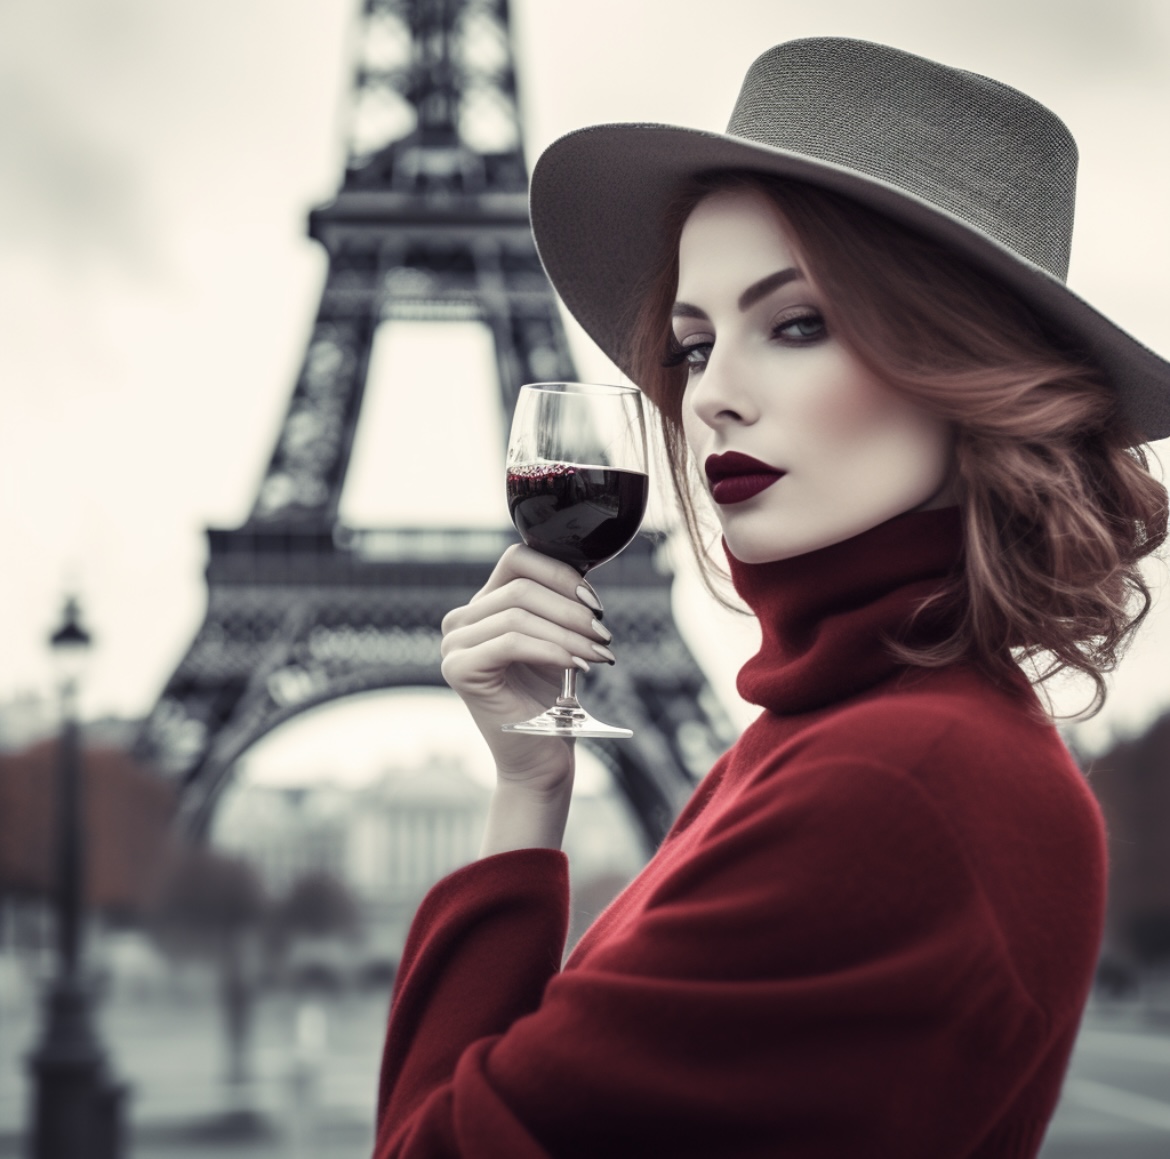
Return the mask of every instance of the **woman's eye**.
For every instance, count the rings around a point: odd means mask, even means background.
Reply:
[[[669,352],[663,363],[664,367],[675,367],[686,364],[689,373],[706,365],[714,344],[711,340],[684,345],[677,343],[673,343]]]
[[[773,336],[787,342],[798,345],[809,344],[823,339],[827,333],[824,319],[819,313],[811,312],[782,320],[773,327]]]

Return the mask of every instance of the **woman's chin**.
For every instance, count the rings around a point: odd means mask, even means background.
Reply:
[[[807,554],[850,539],[893,517],[884,515],[880,518],[824,525],[806,529],[789,528],[784,534],[777,534],[776,528],[754,529],[724,525],[724,540],[731,555],[743,564],[760,564],[776,562]]]
[[[725,528],[724,537],[728,551],[738,562],[746,564],[760,564],[774,562],[804,554],[826,544],[816,542],[808,546],[802,538],[790,540],[780,539],[774,536],[765,538],[729,535]]]

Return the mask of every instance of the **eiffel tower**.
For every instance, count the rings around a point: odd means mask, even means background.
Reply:
[[[236,761],[266,733],[306,709],[344,696],[379,689],[441,685],[439,646],[441,617],[480,588],[514,532],[462,529],[355,529],[339,523],[339,504],[359,418],[375,331],[394,320],[477,320],[489,328],[494,344],[501,408],[508,421],[521,383],[576,378],[553,292],[539,263],[528,226],[527,187],[507,0],[364,0],[347,168],[335,200],[309,213],[309,234],[328,251],[329,269],[303,363],[252,512],[238,529],[209,529],[208,608],[203,624],[144,725],[138,752],[180,784],[180,823],[204,833]],[[598,667],[588,681],[588,702],[601,718],[632,728],[634,740],[589,743],[624,791],[649,847],[657,844],[697,778],[732,738],[730,726],[672,620],[670,571],[661,544],[645,533],[603,571],[608,618],[622,651],[617,668]]]

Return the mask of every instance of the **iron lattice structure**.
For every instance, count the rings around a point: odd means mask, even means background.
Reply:
[[[329,270],[303,363],[251,514],[241,528],[209,530],[207,617],[143,727],[139,752],[180,782],[181,819],[194,831],[204,830],[236,760],[269,730],[310,707],[354,693],[398,687],[438,685],[441,617],[480,588],[514,532],[458,529],[352,529],[338,523],[339,503],[359,418],[375,330],[387,320],[480,320],[493,335],[501,406],[509,420],[520,383],[576,377],[555,299],[535,252],[527,217],[527,173],[521,141],[507,0],[365,0],[352,106],[354,116],[344,182],[334,201],[309,213],[309,233],[328,250]],[[587,697],[601,717],[634,729],[633,741],[591,742],[627,796],[649,844],[657,843],[692,785],[730,738],[729,724],[675,626],[670,603],[671,573],[652,537],[642,536],[604,570],[609,620],[621,645],[621,663],[590,678]]]

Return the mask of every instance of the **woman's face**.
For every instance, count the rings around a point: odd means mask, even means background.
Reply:
[[[737,190],[710,194],[691,213],[681,234],[679,284],[673,322],[678,357],[689,369],[682,411],[686,441],[705,475],[730,552],[742,562],[759,563],[800,555],[849,538],[909,510],[946,505],[953,444],[949,426],[881,383],[825,326],[823,296],[802,276],[788,235],[771,203],[757,191]]]

